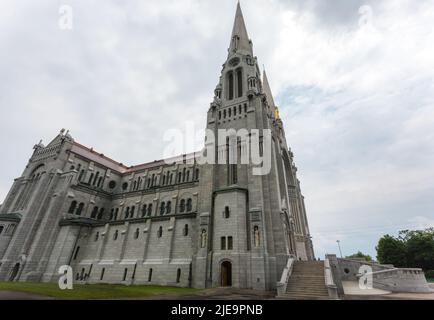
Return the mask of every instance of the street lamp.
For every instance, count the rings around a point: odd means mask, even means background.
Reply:
[[[336,241],[338,245],[339,250],[341,258],[343,258],[341,249],[340,244],[340,240],[336,240]]]

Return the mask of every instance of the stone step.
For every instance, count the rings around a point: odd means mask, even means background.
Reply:
[[[328,293],[326,292],[327,293],[322,292],[308,293],[300,291],[292,291],[284,293],[284,295],[291,296],[300,296],[300,295],[316,297],[328,297]]]
[[[293,292],[302,292],[308,294],[318,294],[316,293],[328,294],[328,291],[326,290],[320,290],[316,289],[306,290],[298,288],[288,288],[286,292],[288,293]]]
[[[322,294],[316,294],[312,295],[301,293],[287,293],[283,295],[281,296],[283,296],[291,298],[299,297],[303,296],[303,297],[320,298],[329,298],[328,295]]]
[[[282,297],[287,299],[294,300],[327,300],[330,298],[327,296],[317,296],[299,295],[282,295]]]
[[[328,299],[328,291],[325,285],[324,266],[324,262],[306,262],[296,261],[293,267],[292,273],[288,280],[287,288],[286,292],[281,296],[290,299]]]
[[[328,291],[326,290],[316,290],[296,289],[289,289],[285,292],[288,293],[303,293],[316,295],[317,294],[321,294],[328,295]]]
[[[315,284],[316,285],[306,284],[288,284],[287,288],[326,288],[324,284],[320,285],[322,284],[317,285]]]

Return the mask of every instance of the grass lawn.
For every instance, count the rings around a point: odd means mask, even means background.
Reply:
[[[74,284],[72,290],[60,290],[57,283],[14,282],[0,282],[0,291],[16,291],[42,295],[63,299],[105,299],[128,298],[136,298],[164,294],[173,294],[178,295],[193,293],[200,291],[199,289],[187,288],[183,288],[164,286],[130,285],[132,286],[109,284]]]
[[[432,283],[434,283],[434,278],[427,278],[427,282]]]

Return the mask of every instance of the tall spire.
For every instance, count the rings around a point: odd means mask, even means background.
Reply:
[[[272,108],[273,111],[275,107],[275,105],[273,97],[268,80],[265,69],[264,68],[263,75],[263,86],[264,94],[266,95],[267,101],[271,108]]]
[[[243,51],[246,53],[252,54],[252,49],[250,41],[247,32],[242,12],[239,0],[238,1],[235,18],[232,32],[230,45],[229,49],[229,53],[239,51]]]

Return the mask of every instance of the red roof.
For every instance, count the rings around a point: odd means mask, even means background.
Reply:
[[[71,152],[81,156],[89,160],[99,164],[117,172],[122,173],[127,173],[150,168],[157,167],[172,163],[178,162],[182,162],[184,158],[187,159],[191,159],[196,153],[192,153],[171,158],[158,160],[129,167],[108,157],[101,153],[96,152],[93,148],[89,148],[77,142],[74,142],[72,147]]]

